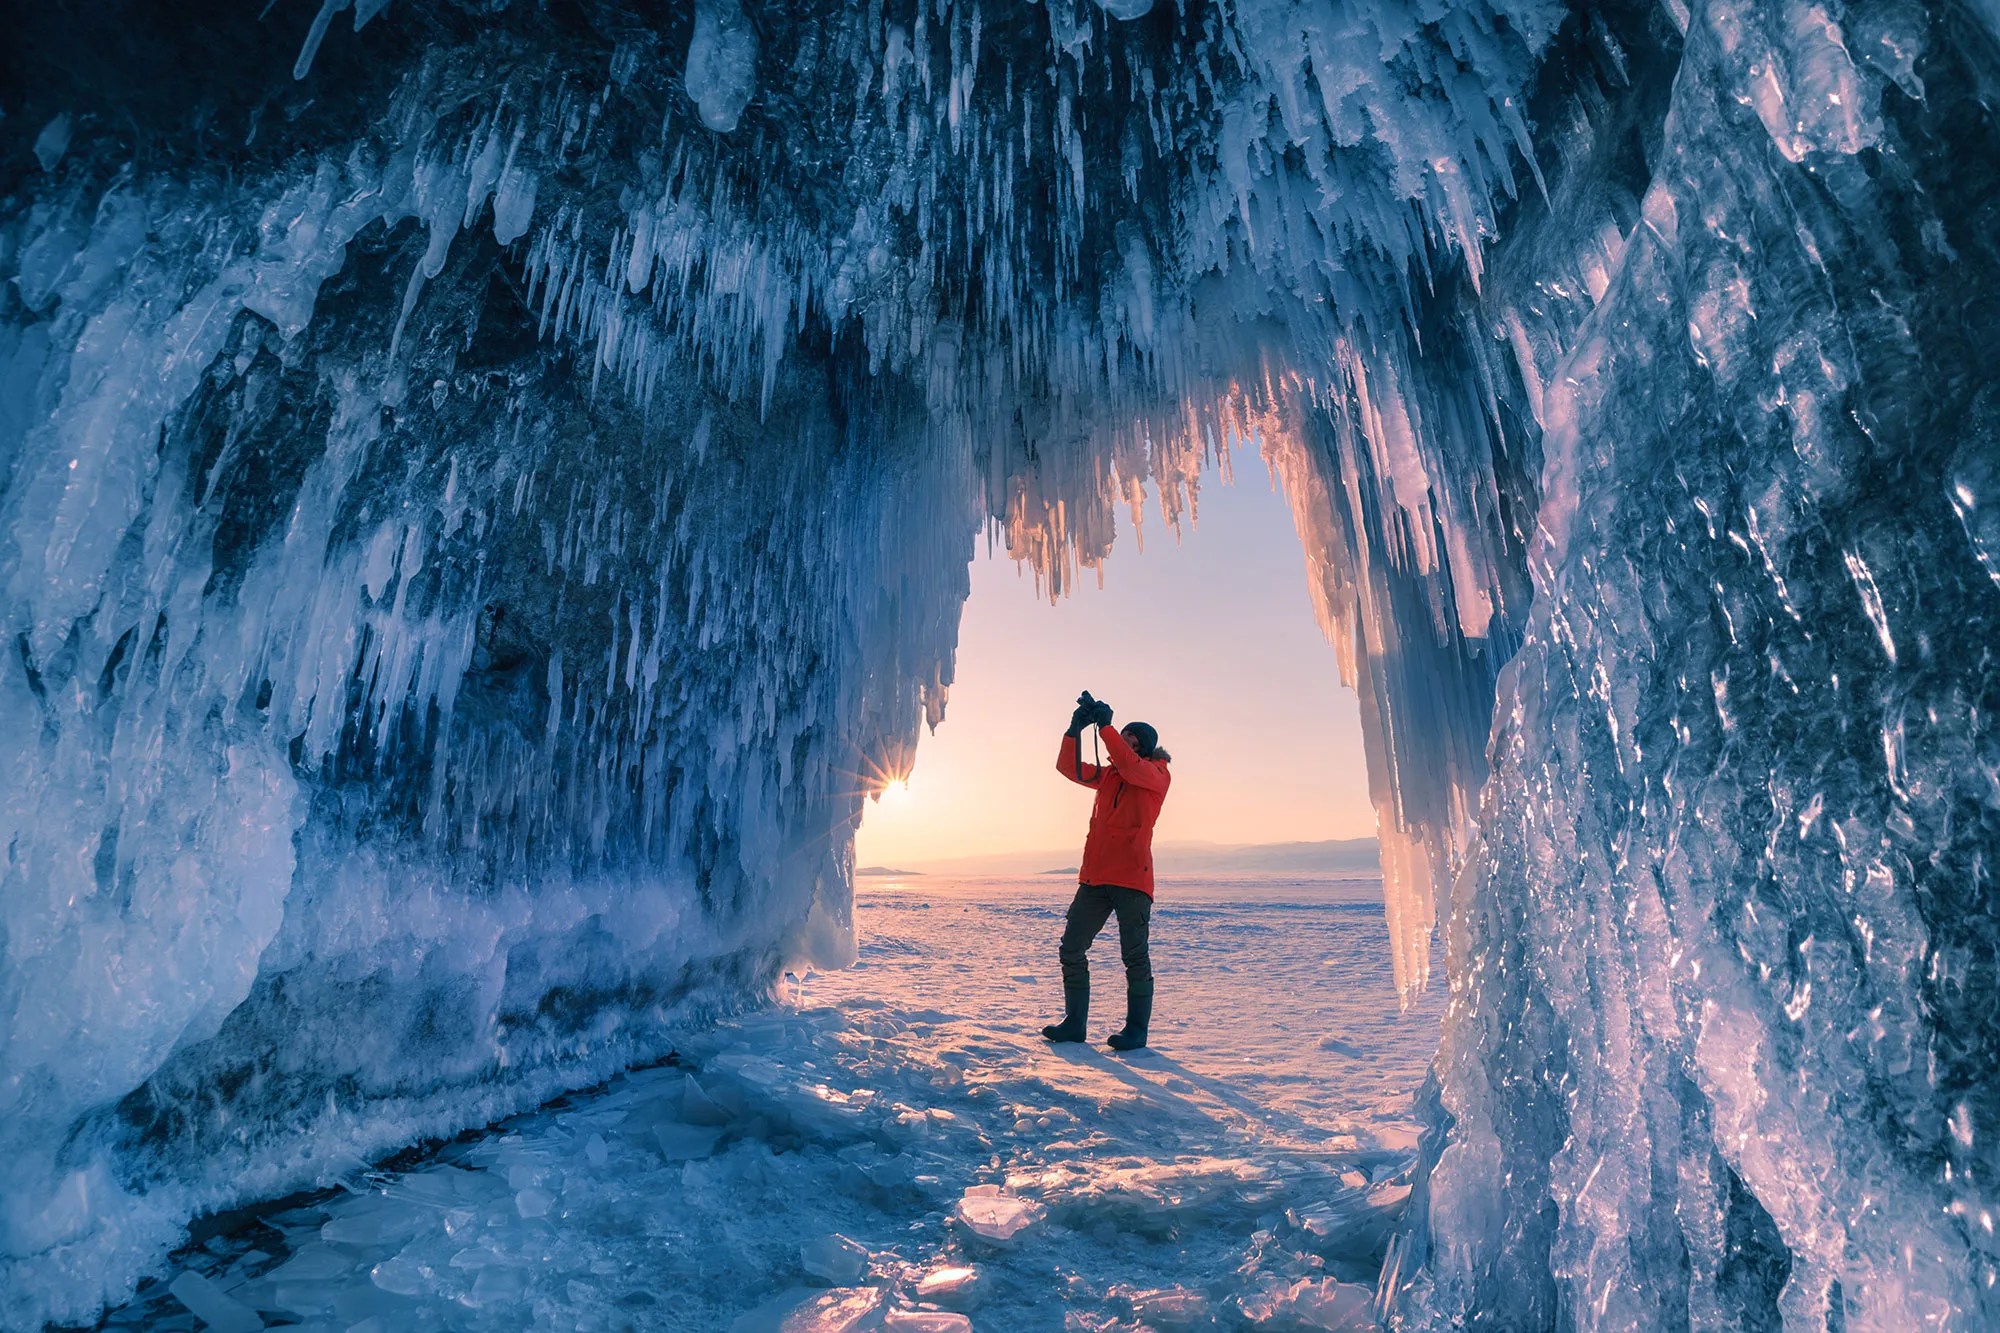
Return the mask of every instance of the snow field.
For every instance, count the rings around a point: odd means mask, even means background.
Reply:
[[[1035,1033],[1060,994],[1052,958],[1069,886],[1034,883],[866,887],[858,901],[862,961],[851,971],[791,980],[777,1005],[689,1036],[678,1063],[635,1072],[448,1146],[414,1169],[353,1178],[346,1193],[271,1212],[178,1258],[184,1270],[105,1322],[111,1328],[247,1330],[284,1323],[310,1333],[549,1328],[804,1333],[1225,1328],[1372,1329],[1375,1275],[1406,1198],[1414,1135],[1409,1096],[1435,1043],[1437,1005],[1398,1014],[1380,916],[1341,902],[1347,892],[1292,890],[1293,901],[1186,900],[1186,886],[1165,885],[1153,935],[1161,990],[1154,1049],[1121,1060],[1097,1045],[1050,1048]],[[1115,946],[1101,937],[1093,1038],[1123,1019]]]

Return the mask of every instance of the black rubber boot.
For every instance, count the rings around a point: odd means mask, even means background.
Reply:
[[[1064,987],[1066,1014],[1061,1023],[1045,1026],[1041,1031],[1045,1039],[1053,1043],[1079,1043],[1086,1040],[1086,1026],[1089,1003],[1089,984],[1087,978],[1079,984],[1066,979]]]
[[[1128,988],[1128,1014],[1124,1028],[1108,1037],[1108,1043],[1114,1050],[1127,1051],[1146,1047],[1153,999],[1153,989],[1149,986],[1143,989]]]

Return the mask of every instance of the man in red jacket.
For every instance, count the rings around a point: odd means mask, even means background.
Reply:
[[[1153,830],[1170,784],[1169,755],[1159,748],[1156,729],[1143,722],[1128,723],[1120,732],[1111,729],[1112,709],[1084,692],[1059,749],[1057,768],[1066,778],[1096,791],[1076,897],[1070,906],[1059,950],[1066,1006],[1065,1019],[1041,1030],[1050,1042],[1083,1042],[1089,1002],[1087,950],[1111,915],[1116,913],[1127,980],[1128,1011],[1124,1029],[1107,1037],[1110,1045],[1121,1052],[1146,1046],[1154,991],[1148,940],[1154,885],[1151,846]],[[1081,760],[1080,735],[1089,724],[1097,727],[1109,765],[1085,764]]]

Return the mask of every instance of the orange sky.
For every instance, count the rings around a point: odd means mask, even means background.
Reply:
[[[1241,843],[1361,837],[1374,834],[1355,696],[1339,685],[1333,654],[1314,622],[1289,509],[1254,450],[1237,454],[1234,486],[1206,477],[1196,525],[1177,546],[1155,507],[1148,512],[1144,554],[1123,523],[1099,591],[1086,570],[1083,588],[1053,607],[1037,594],[1032,575],[1001,554],[974,560],[947,717],[920,745],[910,780],[868,807],[856,842],[857,866],[896,865],[987,853],[1082,846],[1090,794],[1056,775],[1054,757],[1077,692],[1086,688],[1116,708],[1117,721],[1148,720],[1173,756],[1174,783],[1155,837]]]

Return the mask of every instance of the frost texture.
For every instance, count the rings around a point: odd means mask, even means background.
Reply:
[[[1984,471],[2000,446],[1982,362],[1997,330],[1990,294],[2000,258],[1976,222],[1995,201],[1992,38],[1961,14],[1857,5],[1838,21],[1817,6],[1709,4],[1656,55],[1678,58],[1645,189],[1608,233],[1582,320],[1559,316],[1580,285],[1503,246],[1495,271],[1525,259],[1536,287],[1509,313],[1539,369],[1545,471],[1531,562],[1537,597],[1499,693],[1477,855],[1457,885],[1447,927],[1453,994],[1440,1061],[1442,1153],[1428,1183],[1430,1264],[1413,1293],[1411,1324],[1443,1327],[1493,1309],[1525,1327],[1980,1329],[2000,1319],[1994,1232],[1995,1012],[1996,676],[1989,641],[2000,605],[1981,544]],[[1571,145],[1570,172],[1603,154],[1618,127],[1605,116]],[[1555,201],[1591,223],[1581,175]]]
[[[848,830],[944,703],[966,558],[984,519],[1058,596],[1154,495],[1177,524],[1224,440],[1255,438],[1287,484],[1320,617],[1362,702],[1399,985],[1422,988],[1442,896],[1453,983],[1425,1224],[1396,1258],[1406,1319],[1587,1326],[1973,1326],[1993,1316],[1993,670],[1996,450],[1979,349],[1990,347],[1993,34],[1969,9],[1893,4],[1264,3],[685,7],[651,27],[611,4],[426,3],[326,2],[260,25],[233,6],[24,15],[13,49],[102,52],[36,64],[0,125],[0,616],[0,747],[0,1051],[0,1289],[8,1321],[84,1317],[157,1258],[190,1212],[328,1177],[354,1158],[485,1120],[658,1051],[677,1023],[757,994],[785,960],[847,948]]]

